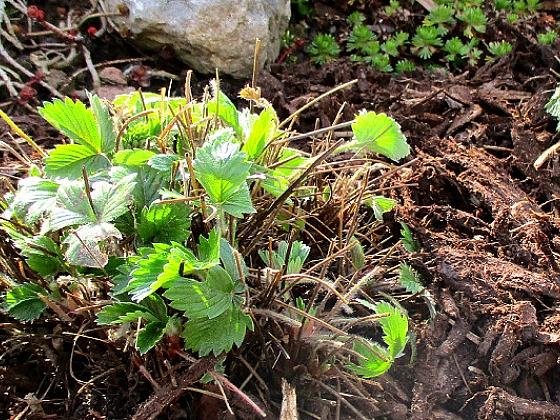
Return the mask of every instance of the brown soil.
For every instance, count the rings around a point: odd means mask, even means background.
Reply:
[[[415,361],[403,360],[373,384],[369,401],[354,402],[366,417],[380,419],[560,419],[560,318],[556,306],[560,300],[560,204],[560,161],[554,153],[536,170],[534,161],[556,141],[556,121],[543,110],[557,82],[550,69],[560,71],[553,49],[538,45],[511,28],[503,27],[517,47],[503,59],[460,74],[421,71],[401,76],[386,75],[343,59],[318,68],[310,63],[274,65],[259,75],[259,87],[284,118],[311,99],[344,82],[357,79],[358,83],[325,99],[301,115],[298,128],[301,132],[317,125],[328,126],[344,103],[344,119],[350,119],[362,108],[387,113],[399,122],[413,149],[407,167],[384,181],[400,205],[387,222],[390,229],[395,220],[406,222],[423,247],[411,256],[408,262],[421,273],[438,315],[428,323],[426,313],[410,311],[417,339]],[[213,361],[205,358],[187,368],[178,361],[159,385],[151,385],[142,369],[153,369],[133,355],[126,359],[103,341],[82,338],[97,336],[93,319],[64,331],[49,321],[22,325],[0,314],[0,411],[4,418],[51,419],[202,419],[259,418],[233,393],[229,401],[236,415],[232,417],[218,400],[184,390],[195,383]],[[56,136],[36,116],[11,109],[17,124],[44,146]],[[299,396],[306,409],[327,420],[333,412],[322,406],[320,401]],[[5,151],[2,171],[6,177],[17,178],[20,172],[14,157]],[[270,395],[270,408],[279,404],[278,395]],[[232,82],[232,93],[243,83]],[[198,87],[205,85],[206,78],[200,76]],[[421,300],[410,305],[426,308]],[[207,391],[221,393],[209,385]],[[7,133],[0,137],[9,143]]]

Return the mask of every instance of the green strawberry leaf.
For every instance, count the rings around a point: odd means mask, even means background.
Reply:
[[[96,268],[102,268],[108,263],[108,253],[101,249],[100,243],[110,238],[122,239],[121,233],[115,226],[110,223],[104,222],[86,224],[79,227],[70,233],[63,242],[68,245],[65,255],[69,263],[76,266],[80,266]]]
[[[19,285],[15,286],[8,290],[5,296],[3,304],[3,309],[11,316],[19,320],[28,321],[39,318],[47,305],[37,296],[40,294],[47,297],[50,294],[43,288],[35,284],[29,283]]]
[[[378,303],[375,307],[375,312],[378,314],[389,313],[389,316],[380,318],[379,321],[382,327],[384,335],[383,340],[388,346],[390,356],[394,359],[400,357],[408,340],[408,319],[406,315],[402,314],[398,308],[384,301]]]
[[[369,346],[359,341],[355,341],[353,347],[354,351],[363,357],[358,359],[358,365],[350,364],[349,368],[365,379],[379,376],[387,372],[393,362],[386,349],[383,348],[377,344],[368,342]]]
[[[153,322],[159,319],[151,313],[144,305],[138,303],[126,302],[118,302],[111,305],[105,306],[97,315],[96,323],[100,325],[109,325],[118,324],[126,322],[136,322],[141,318]]]
[[[173,240],[180,243],[185,241],[189,236],[190,221],[189,212],[189,208],[185,203],[166,204],[152,203],[149,207],[145,207],[141,210],[140,217],[137,223],[137,232],[143,243],[155,242],[162,243],[171,243]]]
[[[55,149],[49,152],[49,156],[44,159],[45,165],[45,171],[46,175],[57,178],[64,178],[77,179],[83,176],[83,167],[89,175],[90,175],[110,167],[110,163],[105,155],[97,153],[87,146],[79,144],[66,144],[64,145],[57,145]]]
[[[23,217],[28,224],[32,224],[48,213],[56,204],[56,198],[59,184],[53,181],[33,176],[19,180],[18,188],[18,192],[15,196],[10,206],[17,216]]]
[[[16,246],[22,250],[22,255],[26,257],[27,265],[41,276],[48,276],[53,275],[63,269],[64,265],[64,258],[58,245],[50,238],[46,236],[35,236],[31,238],[25,238],[14,240]]]
[[[336,151],[338,153],[350,150],[356,153],[362,154],[369,151],[383,155],[395,161],[402,159],[410,154],[410,149],[402,132],[398,123],[384,113],[378,114],[374,112],[368,112],[362,111],[357,117],[355,122],[351,125],[354,133],[354,139],[348,143],[339,147]]]
[[[148,324],[142,329],[138,333],[136,341],[136,347],[142,356],[154,347],[163,337],[166,331],[167,326],[167,322],[157,321]]]
[[[110,114],[108,106],[102,103],[101,99],[97,95],[93,95],[87,91],[87,95],[91,105],[91,109],[97,122],[99,133],[102,140],[102,152],[109,153],[114,150],[117,133],[114,126],[113,119]]]
[[[197,150],[197,157],[193,162],[196,178],[204,188],[211,202],[220,210],[226,211],[236,217],[242,217],[242,213],[251,213],[255,211],[251,204],[250,194],[246,183],[252,163],[246,161],[246,154],[240,151],[237,143],[215,141],[207,143]]]
[[[185,340],[185,348],[198,352],[200,356],[205,356],[211,352],[215,355],[230,351],[235,343],[238,347],[242,344],[245,337],[247,328],[251,330],[254,328],[252,318],[246,314],[238,307],[234,306],[230,306],[227,310],[220,315],[212,319],[204,318],[191,319],[184,324],[184,329],[181,335]]]
[[[254,115],[249,113],[249,116],[242,115],[245,117],[247,126],[244,130],[246,140],[242,149],[247,155],[249,160],[254,161],[259,157],[264,150],[266,145],[272,140],[277,131],[277,116],[273,109],[269,108],[265,108],[257,118],[250,118]]]
[[[234,293],[235,283],[225,269],[220,266],[213,266],[208,272],[207,279],[202,282],[190,279],[179,279],[171,283],[168,290],[163,295],[171,301],[170,306],[176,309],[184,312],[186,317],[193,318],[215,318],[221,315],[233,305],[240,305],[243,300],[243,296]]]
[[[222,91],[216,92],[216,86],[214,82],[213,87],[213,98],[206,104],[209,114],[217,114],[218,116],[225,124],[233,129],[240,140],[243,133],[242,128],[239,123],[239,114],[235,106],[227,96]]]
[[[93,154],[100,154],[103,150],[103,142],[97,122],[94,113],[91,109],[87,109],[84,103],[79,100],[75,102],[66,96],[64,103],[61,99],[55,99],[52,103],[46,102],[38,110],[41,116],[54,127],[70,138],[76,143],[85,147]]]

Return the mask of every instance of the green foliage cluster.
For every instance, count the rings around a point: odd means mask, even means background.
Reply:
[[[515,24],[538,13],[540,6],[539,0],[500,0],[495,2],[464,0],[436,0],[434,9],[427,11],[422,24],[415,29],[414,33],[398,32],[380,39],[372,30],[364,14],[356,11],[349,15],[347,22],[352,27],[345,45],[345,50],[353,61],[366,63],[381,72],[393,72],[412,71],[415,67],[412,60],[416,57],[420,58],[428,67],[441,62],[452,69],[478,65],[481,59],[492,61],[512,51],[513,45],[505,39],[481,41],[490,18],[497,19],[505,19]],[[308,51],[315,64],[324,64],[338,57],[341,51],[335,37],[318,33]],[[390,19],[404,9],[398,0],[391,0],[389,5],[385,7],[385,16]],[[552,45],[558,36],[555,29],[538,35],[538,42]],[[319,41],[323,43],[322,49],[315,46]]]
[[[311,322],[317,312],[316,301],[305,302],[277,288],[301,273],[311,252],[310,246],[299,240],[279,241],[277,247],[259,245],[257,250],[276,286],[262,290],[249,287],[246,280],[250,272],[246,262],[255,260],[243,255],[238,224],[254,224],[252,229],[264,229],[258,218],[267,209],[258,200],[268,200],[293,211],[301,193],[295,188],[313,168],[315,158],[289,146],[288,133],[282,130],[275,111],[256,89],[246,88],[240,94],[261,111],[239,110],[214,82],[203,101],[138,93],[118,97],[111,105],[90,94],[90,106],[68,99],[45,103],[39,112],[51,125],[66,135],[70,141],[56,146],[19,184],[17,190],[7,196],[1,227],[35,276],[13,282],[4,297],[2,307],[11,316],[28,322],[44,315],[73,319],[65,314],[72,295],[96,281],[107,293],[95,317],[99,325],[120,326],[132,340],[140,354],[148,353],[168,336],[183,339],[184,349],[203,356],[212,353],[216,356],[242,346],[249,330],[254,330],[260,311],[277,302],[289,310],[282,316]],[[333,343],[353,343],[354,371],[368,378],[384,373],[401,354],[408,339],[408,319],[397,306],[384,302],[375,305],[355,299],[348,291],[347,302],[378,313],[385,346],[328,326],[339,334],[332,337]],[[350,152],[363,157],[375,152],[397,162],[411,153],[398,124],[387,115],[362,111],[351,124],[354,137],[331,148],[333,154]],[[367,194],[359,199],[372,208],[378,220],[395,205],[393,200]],[[353,235],[349,255],[354,271],[365,266],[365,251]],[[279,211],[274,226],[284,221]],[[255,231],[251,235],[272,233]],[[253,272],[263,266],[253,265]]]

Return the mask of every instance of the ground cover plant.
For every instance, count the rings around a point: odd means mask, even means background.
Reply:
[[[357,212],[361,206],[369,207],[377,225],[396,202],[374,194],[369,180],[377,171],[391,168],[369,161],[373,152],[397,162],[411,153],[398,124],[387,115],[363,111],[350,124],[353,137],[327,143],[317,156],[289,147],[290,135],[269,103],[254,88],[246,87],[240,95],[261,111],[238,110],[215,81],[202,101],[139,93],[117,97],[110,105],[89,94],[90,106],[69,98],[44,103],[38,113],[69,139],[51,151],[42,151],[43,163],[29,166],[29,176],[21,180],[16,191],[7,195],[2,227],[23,258],[25,277],[10,272],[2,309],[20,321],[55,318],[69,326],[92,316],[96,324],[119,328],[117,347],[129,341],[141,357],[156,350],[170,359],[178,357],[199,361],[211,354],[217,364],[209,366],[211,378],[223,385],[231,383],[220,377],[237,365],[236,356],[250,360],[273,344],[269,339],[285,341],[286,358],[302,364],[316,363],[314,370],[302,375],[283,365],[282,377],[296,390],[296,378],[319,381],[332,369],[366,379],[383,375],[404,352],[409,336],[407,315],[395,301],[374,300],[365,293],[365,287],[383,272],[380,266],[366,265],[364,252],[374,244],[357,239],[372,226],[362,225]],[[366,335],[354,332],[371,323],[380,325],[380,341],[374,340],[373,330]],[[315,225],[312,214],[336,212],[330,224]],[[259,357],[260,362],[274,372],[278,360]],[[348,163],[333,166],[328,160],[345,153]],[[231,385],[260,415],[265,413],[243,393]],[[359,172],[348,174],[356,158],[363,164]],[[329,250],[318,263],[318,243]],[[264,343],[260,352],[247,339]],[[315,262],[307,263],[312,247],[305,242],[312,243]],[[408,284],[415,283],[408,266]],[[360,189],[351,187],[360,180],[364,186]],[[258,368],[252,375],[263,375]]]
[[[475,2],[459,0],[423,1],[419,23],[407,31],[394,30],[396,20],[401,16],[409,14],[415,2],[401,1],[392,1],[384,8],[366,9],[362,11],[355,11],[348,16],[347,22],[350,26],[348,37],[336,37],[331,34],[317,33],[307,49],[313,62],[320,65],[339,57],[344,49],[352,61],[366,63],[381,72],[394,72],[413,71],[416,65],[411,59],[420,58],[419,64],[427,68],[442,67],[452,71],[461,71],[473,66],[498,59],[512,50],[512,45],[504,32],[494,31],[486,32],[489,20],[507,22],[517,27],[522,26],[527,20],[535,18],[541,4],[539,0],[489,2],[479,1]],[[556,28],[549,28],[536,36],[539,43],[553,43],[556,38]],[[375,21],[381,21],[393,29],[385,33],[373,30]],[[317,19],[316,14],[311,14],[309,10],[306,14],[308,20]]]

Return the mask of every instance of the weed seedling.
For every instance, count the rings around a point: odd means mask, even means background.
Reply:
[[[389,5],[385,7],[385,14],[389,17],[393,16],[402,10],[401,3],[397,0],[390,0]]]
[[[412,46],[411,50],[417,54],[421,58],[426,60],[430,58],[437,49],[443,45],[443,41],[441,39],[437,29],[434,27],[418,27],[415,35],[412,40]]]
[[[486,27],[488,20],[482,9],[475,7],[467,7],[456,17],[460,20],[466,25],[463,31],[464,35],[469,38],[473,38],[475,36],[474,32],[484,33],[486,31]]]
[[[424,20],[424,26],[430,27],[435,26],[439,35],[446,35],[449,31],[449,27],[451,27],[455,24],[454,13],[455,13],[452,7],[448,5],[441,5],[435,9],[431,10],[427,17]]]
[[[402,31],[398,31],[394,36],[390,36],[381,46],[381,49],[389,55],[389,56],[396,57],[400,54],[400,50],[408,43],[409,34]]]
[[[554,30],[551,30],[546,33],[540,34],[539,34],[537,38],[539,43],[551,45],[553,45],[558,37],[558,33]]]
[[[407,72],[412,72],[416,70],[416,66],[415,65],[412,61],[408,60],[404,59],[406,60],[400,60],[396,63],[395,67],[395,71],[398,73]]]
[[[512,44],[506,41],[499,42],[490,42],[488,45],[488,52],[494,57],[487,57],[486,60],[491,61],[495,59],[495,58],[499,58],[512,51]]]
[[[351,25],[352,26],[354,26],[362,24],[366,21],[366,19],[363,13],[356,11],[350,14],[347,18],[347,23]]]
[[[347,45],[347,50],[352,51],[356,50],[362,53],[364,53],[376,38],[372,31],[366,26],[362,24],[358,24],[353,27],[352,31],[349,36],[349,39]]]
[[[314,38],[311,44],[308,48],[308,52],[312,59],[315,64],[322,65],[331,62],[338,58],[340,52],[340,48],[335,39],[332,35],[328,34],[317,34]]]

